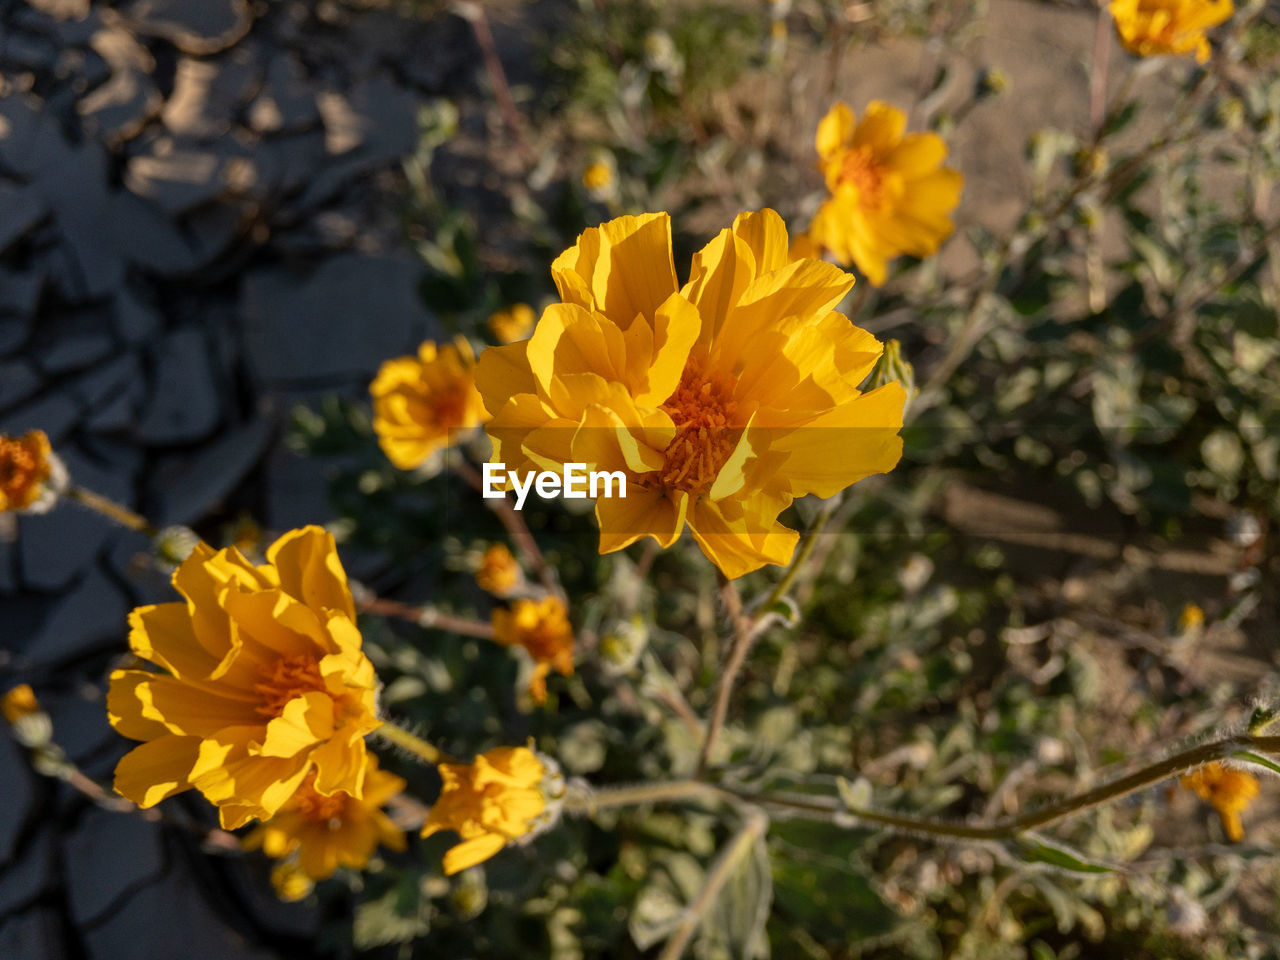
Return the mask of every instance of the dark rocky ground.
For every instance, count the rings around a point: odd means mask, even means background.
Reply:
[[[244,511],[273,531],[329,517],[322,466],[293,457],[280,442],[291,407],[326,393],[360,395],[382,359],[411,350],[434,326],[418,295],[419,263],[406,249],[396,203],[400,159],[416,145],[418,106],[447,89],[468,89],[477,59],[466,23],[446,15],[427,22],[391,11],[330,3],[146,0],[91,5],[88,0],[0,0],[0,431],[46,430],[77,481],[140,511],[159,524],[194,524],[203,532]],[[0,736],[0,958],[265,958],[311,955],[317,910],[279,905],[257,860],[203,857],[195,833],[101,810],[69,787],[37,776],[12,740]],[[31,682],[53,717],[56,738],[89,775],[105,781],[126,744],[108,728],[102,700],[103,677],[122,652],[124,614],[135,604],[169,598],[163,576],[138,572],[144,540],[68,503],[48,516],[21,518],[16,541],[0,543],[0,688]],[[193,801],[186,815],[206,819],[209,812]]]

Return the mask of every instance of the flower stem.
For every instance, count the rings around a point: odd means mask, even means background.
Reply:
[[[552,569],[545,559],[520,511],[516,510],[505,494],[500,498],[485,498],[485,503],[506,528],[523,560],[534,572],[545,589],[562,600],[566,599]],[[450,468],[479,492],[484,488],[482,478],[473,467],[459,456],[451,458]]]
[[[590,815],[600,810],[626,807],[661,802],[671,802],[693,799],[720,800],[732,799],[726,792],[710,784],[696,780],[676,780],[575,791],[572,787],[565,799],[565,812]]]
[[[748,802],[836,819],[845,816],[856,821],[874,823],[904,831],[962,840],[1003,840],[1089,810],[1210,762],[1229,758],[1241,750],[1254,750],[1264,753],[1280,753],[1280,736],[1258,736],[1246,735],[1203,744],[1180,752],[1128,775],[1043,807],[987,824],[956,823],[869,809],[851,809],[834,798],[789,794],[756,794],[721,786],[725,792]]]
[[[664,946],[658,960],[680,960],[704,917],[740,863],[750,855],[759,839],[764,835],[769,823],[767,816],[757,808],[748,808],[743,824],[709,870],[702,888],[691,904],[685,909],[683,918]]]
[[[415,734],[385,719],[382,724],[373,731],[373,735],[382,739],[409,752],[426,763],[432,765],[457,762],[454,758],[445,753]]]
[[[491,624],[485,622],[443,613],[428,605],[416,606],[393,600],[375,597],[363,597],[356,600],[358,610],[371,614],[400,618],[425,628],[436,629],[455,634],[483,639],[493,639],[493,630]]]
[[[826,502],[811,526],[804,535],[783,577],[752,615],[744,615],[741,600],[733,581],[726,580],[721,589],[733,631],[733,638],[728,660],[717,686],[711,715],[699,754],[695,775],[701,777],[705,772],[711,752],[725,721],[734,685],[759,632],[757,628],[763,618],[788,592],[815,549],[819,536],[839,507],[838,498]]]
[[[125,527],[139,532],[154,539],[159,532],[146,518],[126,507],[108,498],[81,486],[72,486],[65,491],[65,496],[97,512],[111,520]]]

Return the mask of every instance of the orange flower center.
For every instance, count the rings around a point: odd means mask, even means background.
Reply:
[[[857,190],[861,207],[872,208],[880,206],[884,198],[884,169],[869,146],[859,146],[848,149],[842,157],[838,178],[840,182],[853,185]]]
[[[313,822],[323,823],[328,822],[332,828],[338,826],[347,809],[348,795],[340,792],[328,797],[319,793],[313,787],[315,775],[310,773],[307,780],[296,796],[297,810],[302,817]]]
[[[720,470],[731,455],[739,439],[740,429],[736,423],[737,403],[732,397],[732,390],[722,383],[703,376],[697,364],[691,362],[686,368],[678,388],[662,406],[678,430],[664,451],[665,463],[659,474],[659,482],[667,488],[699,494],[710,488]]]
[[[264,679],[254,685],[254,691],[260,696],[260,702],[255,709],[260,714],[269,718],[281,716],[286,705],[294,698],[312,691],[328,692],[315,657],[305,654],[278,659],[264,675]]]
[[[39,453],[38,445],[29,436],[22,438],[0,437],[0,506],[6,503],[24,508],[37,499],[35,489],[49,474],[48,464]]]
[[[435,425],[445,428],[453,428],[461,426],[465,421],[468,398],[466,383],[458,382],[428,398],[428,403]]]

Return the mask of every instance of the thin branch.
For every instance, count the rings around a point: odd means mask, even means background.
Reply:
[[[716,688],[712,712],[700,751],[694,775],[699,778],[704,775],[710,755],[725,721],[734,684],[753,643],[752,620],[743,614],[741,599],[733,580],[725,580],[721,589],[721,594],[726,606],[733,635],[728,661]]]
[[[152,538],[158,536],[158,530],[144,517],[132,510],[100,494],[81,486],[75,485],[65,491],[64,496],[92,510],[125,527],[134,530]]]
[[[685,909],[683,918],[664,946],[658,960],[680,960],[705,916],[740,863],[750,855],[757,841],[764,835],[769,823],[767,816],[757,808],[747,808],[743,824],[709,870],[702,888],[692,903]]]
[[[416,606],[393,600],[374,597],[357,598],[356,605],[359,611],[377,615],[393,617],[414,623],[419,626],[482,639],[493,639],[494,633],[491,624],[485,622],[443,613],[428,605]]]
[[[453,8],[459,15],[470,23],[477,43],[480,48],[485,69],[489,77],[495,98],[503,115],[504,121],[527,167],[533,167],[537,160],[537,154],[528,140],[524,121],[514,102],[496,46],[487,16],[482,2],[457,2]]]

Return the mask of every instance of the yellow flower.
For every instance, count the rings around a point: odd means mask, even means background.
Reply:
[[[613,184],[614,172],[610,164],[602,160],[597,160],[588,166],[583,173],[582,180],[583,185],[588,191],[601,192],[606,190]]]
[[[53,453],[47,435],[41,430],[32,430],[21,436],[0,435],[0,513],[8,511],[42,513],[51,508],[66,482],[65,468]]]
[[[342,792],[361,799],[367,762],[364,737],[377,726],[374,668],[363,652],[352,597],[330,533],[312,525],[284,535],[266,550],[266,565],[252,566],[234,547],[216,551],[202,542],[173,574],[173,584],[186,600],[137,608],[130,614],[130,646],[135,654],[167,671],[117,670],[111,674],[107,705],[110,722],[121,735],[144,742],[125,756],[116,768],[115,790],[140,806],[150,807],[169,796],[194,787],[219,808],[223,828],[231,829],[275,815],[313,771],[315,790],[327,796]]]
[[[889,471],[899,459],[904,390],[894,383],[863,395],[857,388],[883,351],[881,343],[834,310],[854,281],[835,265],[812,259],[789,260],[787,230],[777,213],[768,210],[741,215],[693,257],[690,282],[678,287],[672,257],[670,220],[666,213],[622,217],[587,231],[551,265],[563,302],[546,308],[530,341],[485,350],[478,365],[477,384],[494,418],[486,428],[494,442],[494,459],[509,470],[554,470],[568,461],[626,476],[626,496],[600,497],[596,503],[601,553],[616,551],[647,535],[670,547],[687,524],[704,553],[730,578],[791,557],[799,535],[776,521],[793,499],[810,493],[827,498],[868,475]]]
[[[1179,634],[1197,634],[1202,631],[1205,620],[1205,615],[1203,611],[1198,605],[1189,602],[1184,605],[1178,619],[1177,626]]]
[[[474,382],[474,357],[470,344],[462,337],[452,343],[439,346],[431,341],[423,342],[416,356],[406,356],[385,361],[370,387],[374,405],[374,426],[380,445],[390,461],[400,469],[412,469],[422,464],[434,453],[456,442],[459,432],[474,428],[487,418]]]
[[[359,869],[366,865],[379,844],[398,851],[405,849],[406,841],[403,833],[382,810],[387,801],[404,790],[405,780],[378,768],[377,758],[370,754],[364,780],[364,797],[359,799],[340,791],[328,796],[315,790],[315,773],[308,774],[297,791],[271,819],[254,830],[241,842],[246,850],[262,849],[269,857],[287,861],[272,876],[282,899],[298,899],[310,889],[301,882],[327,879],[341,866]]]
[[[1129,52],[1142,57],[1164,54],[1182,55],[1193,53],[1200,64],[1207,61],[1212,50],[1204,32],[1226,21],[1234,11],[1232,0],[1112,0],[1108,7],[1124,46]]]
[[[503,543],[490,544],[483,554],[475,574],[476,583],[486,591],[498,596],[506,596],[523,582],[523,574],[519,565],[510,551]]]
[[[493,313],[488,320],[488,326],[492,334],[500,343],[507,344],[527,338],[533,329],[536,319],[536,313],[528,303],[517,303],[505,309]]]
[[[52,735],[52,721],[39,703],[31,687],[25,683],[8,690],[0,700],[0,711],[10,726],[15,739],[26,748],[35,749],[47,747],[50,743]]]
[[[948,152],[944,141],[934,133],[905,134],[906,113],[883,102],[873,100],[859,123],[847,103],[837,103],[819,123],[815,146],[831,197],[820,207],[808,231],[813,242],[829,250],[841,264],[855,264],[876,287],[886,282],[888,260],[906,253],[920,258],[933,254],[954,229],[949,215],[958,204],[964,178],[959,172],[942,166]]]
[[[506,646],[520,646],[527,650],[536,664],[529,688],[531,696],[540,704],[546,700],[546,677],[553,668],[563,676],[571,676],[573,672],[573,633],[564,603],[554,596],[548,596],[539,601],[523,598],[518,599],[510,609],[498,608],[493,611],[492,622],[496,642]]]
[[[443,863],[445,875],[453,875],[492,857],[508,843],[527,836],[549,824],[554,811],[553,803],[562,791],[562,781],[554,764],[525,747],[500,747],[477,756],[473,764],[444,763],[437,765],[444,784],[439,797],[430,811],[422,829],[422,837],[428,837],[442,830],[450,830],[459,834],[463,841],[446,852]]]
[[[1243,839],[1242,813],[1259,793],[1259,782],[1254,776],[1244,771],[1213,762],[1181,777],[1180,782],[1183,788],[1193,791],[1201,800],[1208,802],[1217,810],[1226,833],[1232,841],[1238,842]]]

